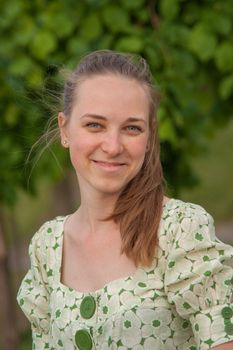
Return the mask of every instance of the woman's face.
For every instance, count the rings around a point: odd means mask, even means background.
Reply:
[[[149,134],[149,100],[145,88],[135,80],[122,77],[115,75],[107,74],[105,75],[97,75],[81,82],[76,93],[76,98],[71,115],[65,126],[65,117],[61,112],[58,118],[62,141],[67,140],[72,164],[77,174],[78,179],[81,192],[84,190],[93,190],[107,194],[119,194],[131,179],[139,172],[144,160]]]

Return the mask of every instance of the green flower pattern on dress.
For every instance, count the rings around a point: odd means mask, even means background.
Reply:
[[[53,350],[58,349],[75,350],[73,349],[120,350],[206,350],[223,343],[233,341],[233,307],[230,303],[233,280],[233,248],[216,239],[213,218],[201,206],[176,199],[171,199],[164,205],[159,230],[159,245],[152,266],[148,268],[139,266],[135,275],[112,281],[99,290],[89,293],[82,293],[61,284],[61,272],[63,228],[66,217],[58,217],[51,221],[45,223],[33,237],[29,249],[31,266],[20,287],[17,298],[19,304],[32,324],[33,348],[37,350],[48,349]],[[87,309],[87,318],[81,310],[84,297],[87,305],[93,305],[94,310]]]

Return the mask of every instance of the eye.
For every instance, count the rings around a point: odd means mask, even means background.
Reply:
[[[141,133],[143,131],[141,127],[136,125],[129,125],[125,128],[131,133],[135,133],[133,134],[137,133]]]
[[[102,125],[96,122],[90,122],[86,124],[86,127],[92,129],[98,129],[102,128]]]

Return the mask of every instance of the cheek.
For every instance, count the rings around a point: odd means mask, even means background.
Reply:
[[[87,152],[88,148],[88,144],[85,140],[85,138],[80,137],[76,136],[78,137],[72,138],[72,141],[70,141],[69,148],[71,161],[74,166],[78,164],[79,164],[82,159],[84,154]]]
[[[136,157],[140,158],[144,158],[146,152],[147,142],[148,138],[145,136],[138,140],[134,140],[136,141],[132,142],[131,147],[132,152],[135,156]]]
[[[131,155],[134,160],[136,163],[136,168],[139,169],[140,169],[144,161],[145,156],[146,152],[147,142],[147,138],[146,138],[139,141],[139,140],[136,141],[131,144]]]
[[[85,133],[81,128],[82,127],[74,127],[70,135],[70,147],[73,152],[78,152],[78,151],[82,152],[86,150],[88,147],[89,142],[90,144],[90,140]]]
[[[75,168],[85,165],[84,163],[88,163],[88,157],[95,151],[96,145],[96,144],[93,139],[89,137],[84,133],[80,132],[81,133],[76,133],[76,135],[72,135],[69,146],[70,156],[71,162]]]

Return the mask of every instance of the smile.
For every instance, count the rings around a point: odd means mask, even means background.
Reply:
[[[109,162],[93,160],[94,164],[95,164],[99,167],[105,170],[114,171],[115,169],[115,171],[120,169],[125,165],[126,165],[125,163],[115,162]]]

